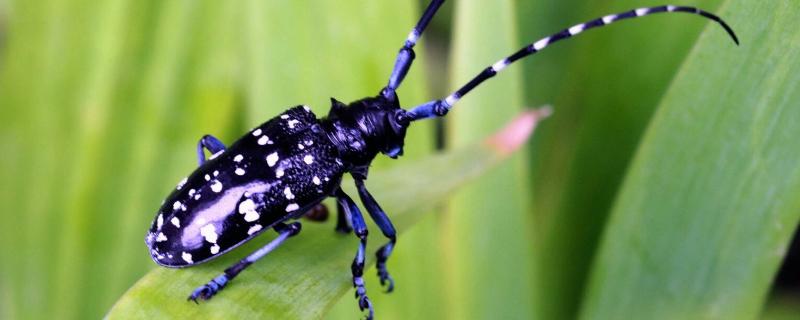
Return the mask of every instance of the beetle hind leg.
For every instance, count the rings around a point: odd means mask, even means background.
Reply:
[[[220,291],[234,278],[242,271],[261,258],[281,245],[286,239],[299,233],[301,229],[301,225],[298,221],[290,224],[279,223],[273,229],[279,233],[278,237],[249,255],[232,266],[228,268],[220,275],[203,285],[194,290],[187,299],[196,303],[200,300],[208,300]]]

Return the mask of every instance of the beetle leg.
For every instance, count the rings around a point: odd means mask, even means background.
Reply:
[[[350,227],[349,218],[347,212],[342,205],[341,201],[337,201],[337,223],[335,229],[336,232],[339,232],[344,234],[348,234],[353,231],[351,225]]]
[[[203,165],[206,160],[204,149],[209,150],[213,157],[226,149],[225,145],[218,139],[211,135],[204,135],[198,142],[197,148],[198,162],[199,165]]]
[[[289,224],[280,223],[274,226],[274,230],[279,233],[278,237],[225,270],[222,274],[213,279],[206,284],[195,289],[187,300],[191,300],[197,303],[197,299],[208,300],[225,287],[227,283],[237,276],[239,273],[258,260],[281,245],[286,239],[299,233],[301,229],[301,224],[297,222]]]
[[[363,271],[365,264],[365,252],[367,241],[367,237],[368,231],[363,217],[354,201],[339,188],[336,193],[338,201],[350,217],[355,235],[360,239],[358,250],[351,266],[351,270],[353,278],[353,283],[355,290],[355,294],[360,310],[368,309],[368,315],[367,319],[372,319],[374,313],[372,304],[366,294],[366,289],[364,285],[363,275]]]
[[[394,287],[394,281],[390,275],[386,267],[386,262],[392,251],[396,242],[396,231],[387,215],[367,190],[362,179],[354,179],[361,199],[371,217],[375,222],[389,241],[376,252],[377,262],[376,264],[381,285],[386,287],[386,292],[392,292]]]

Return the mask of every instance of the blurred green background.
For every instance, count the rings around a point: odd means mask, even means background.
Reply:
[[[508,69],[457,104],[444,123],[427,122],[411,129],[403,162],[414,162],[438,151],[465,146],[495,130],[523,108],[552,103],[556,113],[540,127],[528,149],[465,188],[401,236],[389,266],[398,284],[394,294],[382,295],[372,268],[366,279],[379,318],[520,319],[710,319],[796,318],[800,313],[798,264],[785,266],[779,287],[772,286],[800,219],[800,41],[800,8],[791,0],[679,0],[673,4],[696,5],[721,14],[738,32],[743,45],[736,47],[717,26],[687,15],[661,15],[607,27],[559,44]],[[312,1],[0,0],[0,183],[0,316],[4,319],[89,319],[102,317],[134,282],[155,267],[142,240],[158,205],[170,188],[195,166],[194,145],[202,134],[211,133],[228,143],[250,128],[294,104],[309,104],[319,116],[326,113],[331,95],[346,102],[374,94],[385,84],[398,48],[426,3],[418,1]],[[597,16],[662,2],[644,0],[560,1],[448,1],[421,41],[415,65],[399,93],[405,107],[443,96],[492,62],[543,36]],[[330,306],[329,320],[360,317],[350,292],[339,301],[319,301]],[[383,158],[375,163],[375,172],[398,165]]]

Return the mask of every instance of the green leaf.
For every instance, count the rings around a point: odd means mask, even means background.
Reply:
[[[444,315],[456,319],[476,318],[481,319],[528,319],[532,317],[533,262],[531,258],[533,250],[529,184],[526,161],[520,154],[493,173],[459,191],[448,204],[447,213],[441,221],[439,238],[446,263],[442,268],[446,301],[442,307]],[[488,66],[517,50],[514,16],[515,1],[484,1],[471,0],[454,2],[453,40],[449,64],[451,68],[450,89],[454,90],[463,85]],[[447,119],[449,142],[455,146],[467,145],[499,126],[524,106],[522,102],[521,68],[515,66],[507,69],[471,92],[456,104]]]
[[[597,245],[612,204],[636,147],[660,100],[703,27],[714,23],[695,16],[680,14],[665,14],[627,21],[584,33],[574,38],[552,46],[521,63],[524,70],[526,102],[530,105],[553,104],[557,115],[542,127],[531,150],[535,225],[534,236],[537,272],[533,288],[536,292],[537,317],[544,319],[568,319],[576,317]],[[568,26],[610,13],[619,12],[638,7],[665,4],[660,0],[626,0],[604,1],[563,0],[559,1],[520,1],[517,15],[521,42],[528,43]],[[697,6],[714,12],[720,0],[667,1],[671,4]]]
[[[616,202],[592,272],[581,315],[584,319],[693,319],[698,318],[751,319],[757,316],[794,230],[800,221],[800,123],[800,34],[800,14],[794,1],[761,1],[729,0],[720,12],[740,35],[742,46],[735,47],[717,26],[707,27],[665,96],[641,143]]]
[[[137,282],[115,305],[107,315],[108,319],[129,318],[189,318],[193,317],[228,318],[258,318],[305,319],[321,317],[352,285],[349,267],[355,253],[357,240],[354,236],[334,233],[330,224],[316,224],[304,223],[302,232],[266,258],[250,267],[238,277],[220,294],[198,306],[185,300],[194,288],[207,282],[228,266],[269,240],[264,238],[254,240],[234,252],[210,263],[186,269],[159,268],[150,272]],[[442,201],[458,187],[495,166],[523,144],[538,120],[544,113],[526,112],[503,131],[479,144],[474,144],[452,152],[431,156],[420,161],[408,162],[383,172],[372,172],[369,187],[392,217],[398,232],[404,232],[422,218],[422,210]],[[382,237],[371,237],[368,250],[372,252],[383,243]],[[374,263],[372,255],[368,255],[368,263]],[[373,290],[372,295],[382,294]],[[357,308],[354,300],[351,307]]]

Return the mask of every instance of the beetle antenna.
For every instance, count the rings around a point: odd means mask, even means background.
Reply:
[[[463,86],[442,100],[434,100],[412,108],[406,116],[411,121],[437,116],[444,116],[457,101],[481,83],[494,76],[513,62],[538,52],[556,42],[576,35],[586,30],[611,24],[624,19],[640,17],[658,13],[681,12],[695,14],[714,21],[721,25],[737,45],[739,44],[738,38],[730,26],[716,15],[694,7],[665,5],[653,7],[640,8],[617,14],[608,15],[580,24],[575,25],[552,35],[541,39],[524,47],[513,54],[488,67]]]
[[[403,45],[399,51],[389,80],[387,85],[382,91],[382,96],[387,97],[394,97],[394,92],[402,82],[408,72],[415,57],[413,49],[423,32],[438,10],[443,4],[445,0],[433,0],[428,6],[418,22],[409,34]]]

